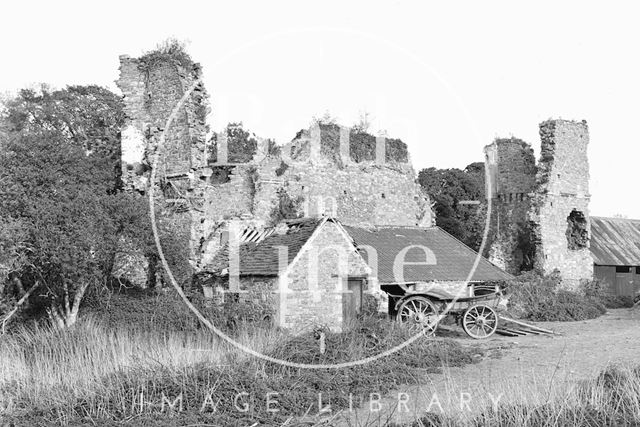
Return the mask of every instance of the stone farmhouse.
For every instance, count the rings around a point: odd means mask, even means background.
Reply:
[[[475,270],[474,265],[478,254],[438,227],[382,226],[368,228],[344,225],[335,218],[323,216],[285,221],[262,235],[257,242],[251,238],[238,242],[236,275],[231,266],[230,245],[226,244],[206,269],[216,277],[208,286],[215,287],[214,296],[217,300],[229,297],[265,302],[274,309],[277,325],[298,331],[324,327],[338,332],[360,313],[367,299],[377,306],[378,311],[393,313],[395,306],[393,295],[402,295],[402,289],[414,284],[424,288],[434,287],[454,295],[469,296],[470,284],[511,280],[511,276],[481,257]],[[234,275],[238,281],[234,293],[231,282]]]

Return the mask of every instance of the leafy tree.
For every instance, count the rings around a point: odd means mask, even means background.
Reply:
[[[475,250],[478,250],[481,244],[485,225],[486,211],[486,206],[484,184],[484,164],[479,162],[470,164],[463,170],[453,168],[449,169],[426,168],[420,171],[418,177],[419,183],[435,202],[436,224]]]
[[[112,181],[116,182],[120,174],[120,131],[125,119],[122,98],[104,88],[95,85],[83,86],[72,86],[59,90],[50,90],[46,85],[42,85],[39,90],[22,89],[15,98],[6,101],[2,124],[8,135],[31,135],[47,132],[58,136],[85,151],[87,155],[91,155],[109,160],[105,165],[113,176]]]
[[[75,323],[83,299],[88,292],[109,280],[120,238],[125,235],[138,239],[147,254],[152,251],[146,202],[117,191],[119,163],[119,133],[124,117],[121,100],[115,94],[96,86],[73,86],[62,90],[51,91],[44,87],[40,91],[24,90],[15,98],[6,102],[1,119],[0,152],[0,214],[3,223],[21,231],[12,241],[6,233],[0,233],[0,246],[18,248],[0,259],[2,270],[13,272],[27,287],[39,282],[42,289],[34,299],[37,306],[42,307],[57,327],[69,327]]]

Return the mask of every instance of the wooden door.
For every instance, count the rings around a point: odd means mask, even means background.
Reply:
[[[347,287],[346,291],[343,295],[343,315],[345,323],[347,324],[355,320],[358,314],[360,314],[362,310],[363,292],[363,280],[358,278],[349,278],[347,282]]]
[[[616,272],[616,295],[625,296],[633,296],[635,293],[634,275],[631,271],[627,273]]]

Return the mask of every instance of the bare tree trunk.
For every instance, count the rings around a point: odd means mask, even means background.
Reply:
[[[65,293],[64,298],[64,306],[62,311],[54,302],[47,310],[48,315],[52,323],[59,329],[65,329],[73,327],[77,321],[80,305],[89,284],[88,282],[80,286],[76,292],[72,302],[70,301],[68,287],[65,283],[64,289]]]

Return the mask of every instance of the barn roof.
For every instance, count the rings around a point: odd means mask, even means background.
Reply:
[[[377,251],[378,265],[377,277],[381,284],[402,282],[407,283],[437,281],[466,281],[478,256],[476,252],[443,230],[437,227],[424,228],[416,227],[386,227],[364,228],[340,225],[353,240],[354,245],[366,261],[368,253],[362,246],[369,245]],[[279,275],[279,247],[288,247],[288,264],[290,264],[316,230],[326,221],[338,222],[331,218],[316,219],[306,218],[287,222],[280,232],[273,232],[258,242],[249,242],[240,245],[240,276],[275,276]],[[509,280],[514,278],[481,256],[471,281],[492,281]],[[416,248],[409,248],[404,256],[403,281],[396,278],[394,272],[394,262],[404,249],[416,245],[426,247],[434,261],[433,265],[411,265],[411,262],[425,262],[427,256],[423,250]],[[228,274],[228,249],[226,245],[216,256],[207,269],[222,275]]]
[[[601,265],[640,266],[640,220],[619,218],[592,217],[591,218],[591,236],[590,249],[595,265]]]
[[[367,260],[367,252],[362,246],[370,246],[376,250],[378,258],[378,279],[381,284],[403,282],[407,283],[437,281],[467,281],[477,258],[478,265],[469,281],[494,281],[511,280],[512,276],[491,263],[486,259],[478,256],[476,252],[445,231],[438,227],[421,228],[417,227],[378,227],[369,229],[347,226],[343,226],[354,240],[363,257]],[[394,262],[404,249],[414,245],[425,247],[429,250],[435,259],[432,265],[405,265],[403,271],[403,281],[394,274]],[[424,250],[419,248],[412,248],[405,253],[405,262],[425,262],[427,258]]]
[[[259,242],[249,242],[241,244],[239,248],[240,270],[240,275],[276,276],[279,272],[279,261],[280,247],[287,247],[288,260],[287,265],[291,263],[301,249],[314,232],[324,221],[311,218],[287,221],[281,232],[273,232]],[[207,268],[213,271],[220,272],[228,268],[229,258],[228,245],[225,245],[215,256],[213,261]]]

